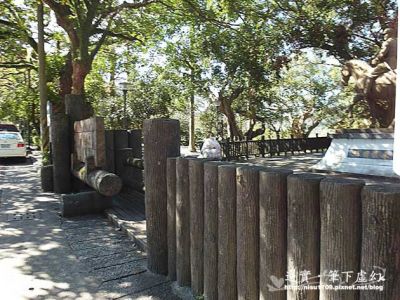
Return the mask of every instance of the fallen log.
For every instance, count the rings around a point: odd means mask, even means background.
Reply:
[[[89,191],[87,192],[82,192],[74,194],[63,194],[61,198],[61,212],[63,217],[67,217],[78,216],[89,214],[100,213],[106,209],[112,207],[112,199],[101,195],[97,192],[93,191]]]
[[[102,170],[92,170],[88,171],[87,167],[85,166],[77,170],[72,170],[73,175],[81,180],[94,189],[99,193],[104,196],[108,196],[110,197],[118,194],[122,187],[122,182],[120,178],[116,175],[112,173]]]

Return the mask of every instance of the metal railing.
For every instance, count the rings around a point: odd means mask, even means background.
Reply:
[[[262,157],[273,156],[302,154],[325,151],[329,146],[331,142],[331,138],[327,137],[317,137],[311,138],[300,138],[278,139],[265,139],[263,136],[261,140],[251,140],[237,141],[228,139],[220,142],[224,157],[228,160],[244,159],[248,159],[251,157]]]

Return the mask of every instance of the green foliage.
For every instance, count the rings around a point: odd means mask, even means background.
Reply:
[[[397,7],[395,0],[375,1],[322,0],[302,1],[252,1],[248,0],[200,1],[174,0],[158,1],[140,8],[127,7],[111,12],[115,7],[127,2],[108,1],[70,1],[46,0],[47,80],[49,100],[59,104],[60,73],[65,65],[65,55],[72,49],[74,61],[83,61],[91,70],[85,81],[85,96],[92,104],[97,114],[104,116],[108,128],[122,128],[124,116],[123,95],[117,84],[127,78],[132,85],[127,94],[127,118],[131,128],[141,127],[143,119],[154,117],[178,117],[182,122],[182,137],[187,138],[190,109],[190,98],[195,97],[197,139],[202,139],[210,129],[215,136],[222,116],[217,116],[215,100],[223,101],[225,117],[231,113],[237,119],[229,121],[232,128],[236,124],[241,136],[256,137],[264,132],[271,133],[279,129],[286,134],[307,134],[316,127],[323,128],[370,126],[367,108],[363,102],[352,105],[352,92],[340,86],[340,68],[329,66],[355,57],[368,60],[380,45],[382,30],[394,22]],[[36,2],[29,0],[18,2],[4,0],[0,5],[0,118],[35,129],[31,132],[38,132],[37,59],[34,35]],[[48,16],[51,9],[62,21],[68,16],[67,21],[72,29],[61,28]],[[59,11],[55,4],[61,5],[67,13]],[[79,46],[71,38],[76,32]]]
[[[329,65],[326,61],[332,61],[332,59],[320,53],[316,53],[309,50],[293,57],[291,62],[282,72],[281,77],[271,90],[272,101],[265,106],[265,111],[272,111],[268,122],[277,124],[284,131],[297,136],[309,135],[311,131],[318,127],[320,129],[335,128],[336,124],[342,124],[346,123],[350,126],[356,120],[352,119],[349,108],[353,101],[352,93],[347,89],[343,89],[340,85],[341,74],[340,71],[340,65]],[[358,120],[368,125],[368,120],[360,118]]]

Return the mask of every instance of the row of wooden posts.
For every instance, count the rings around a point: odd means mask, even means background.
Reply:
[[[144,125],[144,150],[149,270],[167,275],[181,286],[190,286],[195,295],[202,295],[208,299],[399,299],[400,287],[400,187],[393,185],[367,185],[361,180],[331,177],[310,173],[293,174],[290,170],[265,168],[251,165],[179,157],[179,122],[172,120],[147,120]],[[351,281],[348,285],[355,281],[359,272],[371,273],[376,267],[385,269],[383,282],[375,283],[384,285],[383,291],[375,290],[325,290],[283,289],[287,278],[291,279],[290,285],[302,285],[300,273],[306,271],[310,278],[314,277],[314,282],[322,286],[333,284],[328,276],[315,277],[329,271],[350,272]]]

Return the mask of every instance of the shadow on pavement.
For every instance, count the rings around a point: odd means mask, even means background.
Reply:
[[[97,215],[65,219],[59,217],[60,199],[58,195],[41,192],[36,168],[37,162],[33,157],[24,164],[14,160],[0,160],[0,189],[2,193],[0,205],[0,283],[1,299],[108,299],[124,297],[131,299],[178,299],[171,293],[170,282],[163,276],[151,274],[147,269],[146,255],[121,232],[110,226],[108,222],[103,216]]]
[[[33,165],[36,161],[37,163],[37,158],[34,156],[30,155],[25,158],[0,158],[0,165],[9,166],[20,166]]]

